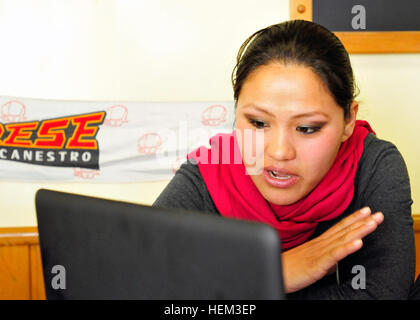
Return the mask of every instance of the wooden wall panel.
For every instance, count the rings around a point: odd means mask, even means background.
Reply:
[[[21,299],[26,300],[31,298],[30,291],[30,281],[29,254],[29,250],[28,246],[0,246],[0,300],[19,300]]]
[[[31,288],[30,292],[32,300],[44,300],[46,299],[43,273],[40,246],[38,245],[29,245],[30,261],[30,276],[31,274],[30,283],[30,288]]]
[[[42,268],[37,228],[31,227],[24,227],[22,228],[0,228],[0,300],[17,300],[40,299],[45,299],[45,295],[42,280]]]
[[[413,227],[415,232],[415,236],[416,256],[416,279],[420,274],[420,214],[416,214],[418,215],[413,215],[414,221],[414,225]]]
[[[294,20],[296,19],[312,21],[313,16],[312,1],[313,0],[290,0],[290,4],[289,11],[290,19]]]

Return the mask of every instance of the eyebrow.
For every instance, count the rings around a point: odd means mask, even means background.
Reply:
[[[292,116],[292,119],[296,119],[299,118],[312,116],[317,115],[322,115],[328,118],[330,118],[329,115],[321,111],[312,111],[310,112],[304,113]],[[252,104],[244,106],[244,109],[248,108],[252,108],[264,113],[272,117],[275,117],[275,115],[261,107]]]

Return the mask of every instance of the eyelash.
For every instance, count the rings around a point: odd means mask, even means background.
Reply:
[[[310,135],[315,133],[319,131],[322,128],[319,126],[312,126],[314,127],[308,126],[302,126],[295,129],[299,132],[300,132],[305,135]],[[252,125],[258,129],[262,129],[268,126],[267,125],[265,122],[257,120],[250,119],[249,121]],[[298,129],[311,130],[313,131],[311,132],[306,132]]]
[[[299,127],[295,130],[299,131],[298,129],[300,128],[301,129],[308,129],[313,131],[309,133],[305,132],[307,133],[301,131],[299,132],[301,132],[305,135],[308,135],[313,134],[317,132],[322,128],[320,127]]]

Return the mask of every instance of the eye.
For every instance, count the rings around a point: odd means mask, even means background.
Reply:
[[[301,126],[296,128],[297,131],[302,133],[306,135],[312,134],[317,132],[322,128],[320,127],[309,127]]]
[[[264,121],[257,120],[251,119],[249,119],[249,122],[255,127],[259,129],[262,129],[268,126]]]

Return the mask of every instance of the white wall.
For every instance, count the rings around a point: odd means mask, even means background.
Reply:
[[[210,1],[196,0],[70,0],[0,0],[0,38],[2,42],[0,53],[0,95],[53,99],[143,101],[199,101],[232,100],[230,78],[237,51],[244,40],[257,29],[289,19],[289,0],[214,0]],[[416,162],[420,153],[416,130],[419,123],[419,112],[416,105],[420,100],[420,54],[410,55],[359,55],[351,57],[361,91],[361,115],[371,122],[379,137],[393,141],[405,156],[411,177],[414,199],[420,199],[420,167]],[[36,225],[33,197],[39,186],[141,203],[152,203],[168,181],[151,183],[138,183],[114,185],[98,184],[40,184],[0,182],[0,226],[19,226]],[[420,207],[415,202],[413,211],[420,213]]]
[[[0,37],[6,45],[0,52],[2,76],[0,80],[0,93],[5,94],[47,98],[87,100],[133,100],[154,101],[231,99],[230,74],[240,45],[253,31],[288,18],[288,1],[260,0],[213,1],[193,0],[79,0],[0,0]]]

